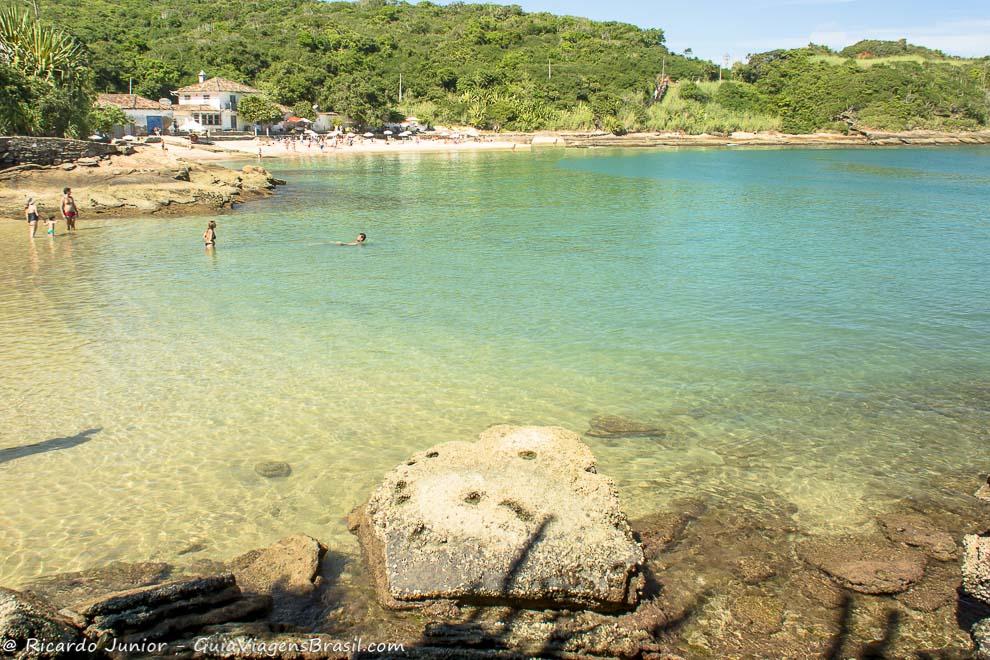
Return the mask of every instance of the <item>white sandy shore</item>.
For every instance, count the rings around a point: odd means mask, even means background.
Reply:
[[[362,154],[375,153],[430,153],[492,151],[529,151],[532,145],[502,140],[496,141],[470,141],[460,142],[432,140],[406,141],[373,139],[357,142],[351,146],[342,145],[337,147],[326,145],[322,151],[315,142],[311,147],[297,143],[295,151],[287,149],[285,143],[269,141],[263,138],[257,139],[218,141],[213,144],[190,147],[187,139],[168,136],[166,140],[169,155],[192,160],[219,160],[246,157],[258,158],[260,148],[262,159]]]

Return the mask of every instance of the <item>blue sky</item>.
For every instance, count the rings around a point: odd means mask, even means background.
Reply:
[[[668,47],[678,52],[690,47],[695,55],[718,61],[727,53],[734,60],[742,59],[748,54],[780,47],[799,47],[811,41],[841,48],[864,38],[895,39],[903,37],[914,43],[943,50],[953,55],[972,56],[990,55],[990,0],[942,0],[936,3],[913,0],[750,0],[746,2],[723,0],[669,1],[627,0],[517,0],[501,4],[518,4],[528,11],[544,11],[628,22],[644,27],[660,27],[666,32]]]

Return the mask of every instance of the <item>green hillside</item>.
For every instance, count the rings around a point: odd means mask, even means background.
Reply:
[[[79,59],[90,91],[126,91],[131,80],[137,93],[156,99],[194,81],[199,70],[256,85],[274,101],[304,109],[318,103],[363,124],[376,125],[400,113],[411,113],[432,122],[468,124],[487,129],[533,130],[538,129],[676,130],[726,133],[735,130],[848,130],[848,126],[896,130],[920,128],[952,130],[985,128],[990,114],[990,59],[964,60],[901,41],[862,41],[838,53],[821,46],[760,53],[720,77],[717,65],[668,51],[662,30],[544,13],[526,13],[516,6],[363,0],[354,3],[311,0],[223,0],[207,3],[184,0],[44,0],[40,18],[75,36],[84,47]],[[24,83],[0,61],[0,102],[12,108],[28,104]],[[661,104],[652,103],[652,89],[661,71],[678,81]]]

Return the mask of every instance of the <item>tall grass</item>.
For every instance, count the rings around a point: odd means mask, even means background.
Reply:
[[[682,98],[679,84],[674,84],[670,88],[663,102],[649,107],[646,112],[646,119],[643,128],[653,131],[670,132],[680,131],[691,134],[714,133],[777,131],[781,129],[782,121],[779,116],[729,110],[714,102],[703,103]],[[697,84],[710,98],[715,96],[720,82],[701,82]]]

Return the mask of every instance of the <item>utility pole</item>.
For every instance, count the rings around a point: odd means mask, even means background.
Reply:
[[[399,78],[399,84],[398,99],[401,104],[403,92],[402,87],[402,74],[400,71]]]
[[[665,68],[666,58],[667,57],[663,56],[662,61],[662,67],[661,78],[665,77]]]
[[[723,56],[724,69],[728,70],[729,66],[730,55],[726,52]],[[720,67],[719,78],[720,83],[722,79],[722,70]]]
[[[551,80],[552,76],[551,60],[548,56],[548,81]]]

